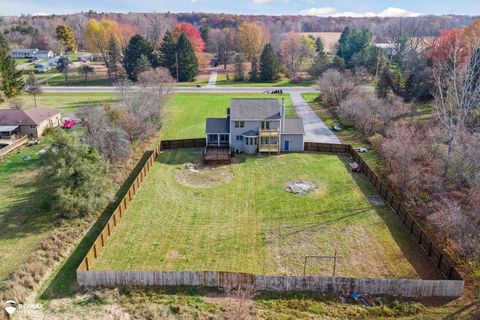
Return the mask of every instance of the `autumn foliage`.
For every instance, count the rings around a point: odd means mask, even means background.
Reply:
[[[173,36],[177,42],[183,32],[191,43],[193,47],[198,61],[200,65],[205,66],[207,62],[205,55],[205,43],[201,36],[200,30],[191,24],[187,23],[181,23],[176,25],[175,29],[173,31]]]

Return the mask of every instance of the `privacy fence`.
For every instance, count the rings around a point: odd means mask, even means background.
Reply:
[[[153,151],[122,200],[77,269],[77,281],[79,285],[94,286],[152,285],[167,286],[199,286],[225,288],[246,287],[260,291],[311,291],[341,293],[350,293],[381,294],[410,297],[458,297],[462,295],[464,287],[464,281],[454,266],[450,258],[438,248],[423,230],[419,224],[403,205],[400,197],[395,194],[391,188],[383,183],[356,151],[350,145],[315,143],[305,143],[305,152],[318,152],[342,154],[347,154],[362,167],[362,171],[406,227],[405,232],[409,232],[425,253],[434,263],[437,269],[444,275],[445,279],[432,280],[385,278],[358,278],[315,276],[263,276],[241,273],[198,271],[167,272],[163,271],[91,271],[92,264],[104,247],[114,228],[118,225],[130,202],[138,190],[161,150],[184,148],[198,148],[205,147],[205,139],[165,140]]]

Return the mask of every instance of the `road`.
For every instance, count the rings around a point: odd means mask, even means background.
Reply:
[[[290,95],[292,103],[295,108],[297,115],[303,120],[305,129],[305,142],[335,143],[336,144],[341,143],[337,137],[314,112],[303,98],[301,93],[317,91],[311,87],[226,87],[203,87],[199,88],[193,87],[177,87],[175,92],[206,93],[262,93],[266,91],[277,90],[283,90],[283,92]],[[43,92],[78,93],[102,93],[116,92],[116,88],[112,87],[43,87]]]

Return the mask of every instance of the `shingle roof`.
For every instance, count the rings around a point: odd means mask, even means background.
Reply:
[[[206,133],[220,133],[222,134],[229,133],[229,118],[207,118],[206,121]]]
[[[22,110],[10,109],[0,109],[0,125],[6,126],[29,125],[37,125],[60,112],[56,110],[52,109],[33,108],[31,109]]]
[[[284,127],[284,131],[281,133],[284,134],[304,134],[304,127],[303,120],[298,118],[289,118],[285,119]]]
[[[231,108],[230,115],[232,120],[249,120],[280,119],[280,104],[278,99],[255,99],[252,98],[248,99],[232,99],[231,101],[230,110]]]
[[[249,131],[243,133],[243,136],[250,137],[254,137],[258,136],[258,132],[257,132],[253,130],[249,130]]]

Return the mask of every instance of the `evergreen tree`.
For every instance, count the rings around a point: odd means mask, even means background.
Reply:
[[[127,74],[129,79],[133,81],[137,81],[138,70],[142,69],[146,66],[145,61],[139,62],[142,55],[147,59],[148,63],[148,68],[157,66],[157,59],[155,54],[154,54],[152,45],[141,35],[137,34],[132,37],[129,42],[125,50],[123,62],[124,68]],[[141,64],[143,67],[139,68]]]
[[[113,75],[116,80],[118,77],[119,70],[118,65],[120,64],[121,60],[121,53],[120,44],[118,40],[118,38],[113,35],[111,35],[109,40],[108,51],[108,60],[107,67],[108,65],[109,76]]]
[[[241,53],[237,53],[234,57],[234,80],[237,81],[244,81],[245,79],[245,56]]]
[[[346,27],[342,33],[338,43],[337,55],[344,59],[347,67],[353,69],[358,66],[359,62],[362,66],[365,60],[366,61],[368,55],[371,48],[372,35],[370,31],[366,30],[359,30],[353,29],[353,30],[348,27]]]
[[[318,55],[325,55],[324,46],[323,42],[320,37],[317,37],[316,40],[316,51]]]
[[[267,43],[264,48],[260,58],[260,79],[264,81],[275,81],[279,79],[279,70],[277,59],[270,43]]]
[[[161,65],[169,70],[172,77],[177,78],[176,57],[176,50],[177,50],[175,41],[173,36],[171,32],[167,31],[164,36],[160,49],[159,48],[161,59]]]
[[[138,60],[136,62],[133,72],[135,78],[134,82],[138,80],[138,75],[142,73],[151,69],[151,65],[149,60],[146,56],[142,54]]]
[[[1,33],[0,34],[0,89],[5,97],[10,98],[14,97],[20,94],[25,85],[25,83],[22,77],[22,71],[16,69],[16,61],[11,57],[9,44]]]
[[[330,61],[328,57],[324,54],[318,54],[315,58],[310,68],[309,72],[314,79],[319,78],[329,67],[330,69]]]
[[[254,56],[252,60],[252,64],[250,74],[250,81],[252,81],[254,82],[258,80],[259,74],[259,60],[257,56]]]
[[[34,105],[36,109],[37,107],[36,95],[42,93],[42,89],[38,81],[34,75],[33,72],[30,72],[25,87],[25,91],[30,94],[33,95],[34,99]]]
[[[69,58],[66,56],[60,57],[57,64],[57,70],[62,73],[64,73],[65,81],[68,82],[69,63]]]
[[[184,82],[185,81],[193,81],[199,72],[199,64],[195,54],[194,47],[183,32],[178,40],[177,47],[179,77],[178,81]]]

